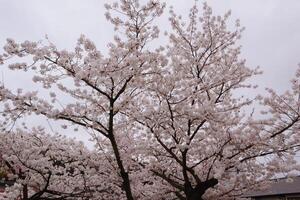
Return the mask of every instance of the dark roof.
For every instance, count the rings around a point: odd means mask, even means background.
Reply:
[[[252,191],[244,195],[244,197],[251,197],[270,196],[278,195],[293,194],[300,194],[300,176],[296,176],[298,177],[288,178],[286,178],[274,179],[274,181],[268,189],[257,191]]]

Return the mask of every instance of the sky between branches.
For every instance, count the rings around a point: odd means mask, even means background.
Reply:
[[[247,59],[247,65],[255,68],[258,64],[265,73],[252,80],[260,85],[259,92],[263,92],[265,87],[271,87],[281,92],[289,88],[289,81],[292,77],[300,60],[300,0],[291,0],[287,1],[281,0],[209,0],[208,3],[212,7],[215,14],[224,14],[227,10],[231,9],[232,13],[231,21],[234,22],[237,18],[241,20],[241,24],[246,27],[240,44],[243,46],[242,51],[242,57]],[[0,46],[3,46],[7,37],[13,38],[17,41],[29,40],[36,41],[44,39],[46,33],[50,40],[60,48],[64,48],[71,49],[75,44],[80,34],[84,34],[97,44],[98,49],[105,52],[106,44],[112,39],[113,33],[113,28],[105,19],[104,14],[105,10],[103,4],[112,0],[107,1],[103,0],[28,0],[24,1],[16,0],[0,0]],[[194,0],[165,0],[167,3],[167,8],[165,13],[157,23],[162,28],[162,32],[168,28],[168,7],[172,5],[176,11],[184,17],[188,14],[188,9],[194,4]],[[21,77],[16,76],[5,70],[0,68],[5,84],[17,87],[22,87],[26,81]],[[199,0],[199,5],[203,2]],[[247,93],[251,95],[256,94]]]
[[[241,43],[243,45],[242,52],[242,56],[247,59],[249,66],[261,66],[265,73],[256,80],[262,85],[262,89],[266,86],[275,88],[281,91],[288,87],[289,81],[295,70],[300,59],[300,12],[300,1],[296,0],[282,1],[284,0],[228,0],[224,1],[216,0],[209,0],[208,4],[213,7],[214,13],[221,14],[230,9],[232,10],[232,21],[238,18],[241,20],[241,24],[246,27]],[[28,0],[24,1],[16,0],[0,0],[0,22],[1,26],[0,37],[0,45],[3,46],[6,38],[10,37],[16,39],[17,41],[32,40],[36,41],[42,39],[47,34],[52,42],[62,48],[71,48],[75,43],[81,32],[91,38],[97,45],[100,50],[105,48],[106,43],[112,38],[113,32],[112,26],[105,21],[103,4],[112,0],[46,0]],[[184,16],[187,12],[190,6],[194,4],[194,0],[165,0],[168,6],[173,5],[176,11]],[[168,22],[167,17],[168,11],[158,22],[162,27],[167,27]],[[202,0],[197,2],[201,4]]]

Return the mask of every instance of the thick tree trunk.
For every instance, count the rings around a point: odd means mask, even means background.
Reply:
[[[187,200],[203,200],[203,198],[202,197],[207,190],[208,189],[213,187],[218,184],[218,180],[214,178],[213,178],[203,182],[202,182],[196,185],[196,187],[186,186],[185,188],[185,192]]]

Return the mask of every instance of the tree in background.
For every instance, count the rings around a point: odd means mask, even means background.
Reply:
[[[39,127],[26,132],[18,130],[14,133],[6,134],[1,134],[0,149],[3,154],[3,160],[10,173],[7,178],[13,186],[7,188],[5,193],[6,199],[17,199],[40,200],[45,199],[49,200],[53,199],[106,199],[108,193],[110,198],[114,194],[118,193],[113,181],[106,183],[101,181],[113,176],[104,161],[99,162],[101,155],[86,149],[83,144],[59,135],[51,135],[45,134],[44,130]]]
[[[20,44],[9,38],[4,48],[5,52],[0,58],[2,64],[16,57],[20,60],[8,65],[11,70],[23,70],[49,93],[49,98],[36,91],[25,91],[21,88],[15,92],[3,85],[0,91],[0,97],[3,104],[3,132],[9,135],[16,121],[30,115],[41,115],[56,122],[63,121],[62,128],[75,127],[74,132],[78,129],[88,131],[94,140],[99,162],[96,174],[103,168],[106,173],[100,175],[95,185],[109,184],[109,187],[103,186],[106,196],[97,192],[98,198],[111,199],[184,199],[188,200],[211,199],[234,199],[250,188],[262,184],[279,172],[289,172],[300,169],[293,157],[299,149],[299,71],[292,83],[292,90],[282,95],[278,95],[272,90],[268,90],[270,95],[266,97],[259,96],[251,99],[240,97],[236,92],[257,87],[246,83],[249,78],[260,73],[258,69],[249,69],[240,57],[240,47],[236,44],[243,30],[237,20],[233,32],[226,26],[230,13],[220,16],[214,16],[210,7],[204,4],[201,16],[196,5],[191,8],[188,20],[182,20],[171,8],[170,15],[171,32],[167,33],[169,44],[155,48],[153,41],[159,37],[159,28],[154,25],[154,20],[162,14],[165,4],[152,0],[142,5],[136,0],[123,0],[118,3],[106,4],[106,17],[115,26],[116,34],[113,42],[109,43],[107,55],[102,54],[91,41],[84,36],[80,36],[74,51],[59,50],[51,43],[47,44],[26,41]],[[253,115],[247,113],[245,108],[258,100],[265,108],[263,120],[256,120]],[[76,159],[91,160],[86,154],[76,154]],[[53,164],[49,158],[41,162],[44,168]],[[31,58],[33,63],[23,62],[23,58]],[[7,151],[8,157],[14,154]],[[58,152],[54,157],[61,157]],[[62,160],[69,160],[67,155]],[[38,148],[45,148],[43,144]],[[46,199],[49,194],[44,193]]]

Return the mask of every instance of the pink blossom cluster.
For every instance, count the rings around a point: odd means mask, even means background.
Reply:
[[[13,173],[14,185],[7,188],[8,199],[72,199],[169,200],[174,199],[189,200],[212,199],[237,199],[246,191],[254,187],[265,186],[270,178],[279,173],[291,175],[291,172],[299,172],[300,168],[294,157],[300,146],[300,88],[299,83],[300,69],[292,81],[292,89],[281,95],[268,88],[268,96],[258,96],[250,99],[237,95],[235,91],[246,91],[257,86],[249,84],[249,79],[261,73],[259,69],[246,66],[246,61],[240,57],[241,47],[237,44],[244,29],[237,20],[233,29],[228,28],[229,12],[221,16],[214,16],[210,7],[205,3],[201,12],[196,4],[190,10],[186,21],[171,8],[169,18],[172,29],[163,36],[159,36],[160,30],[155,24],[155,20],[161,16],[166,5],[156,0],[150,0],[144,4],[136,0],[121,0],[112,4],[106,4],[106,17],[115,28],[115,39],[108,44],[108,51],[107,55],[100,52],[92,41],[82,34],[78,40],[74,51],[60,50],[52,43],[28,42],[18,43],[9,38],[0,59],[0,63],[17,73],[25,72],[32,77],[33,83],[41,87],[48,95],[39,91],[28,91],[22,87],[15,91],[1,84],[0,91],[1,112],[0,125],[2,129],[0,144],[1,153]],[[16,122],[29,116],[40,116],[62,125],[61,135],[65,130],[84,131],[90,134],[95,145],[93,152],[89,150],[82,144],[58,135],[46,135],[43,128],[16,128]],[[260,103],[263,108],[260,116],[247,113],[245,108],[255,104]],[[160,37],[168,37],[168,45],[155,46],[155,40]],[[24,62],[23,58],[30,58],[33,62]]]

